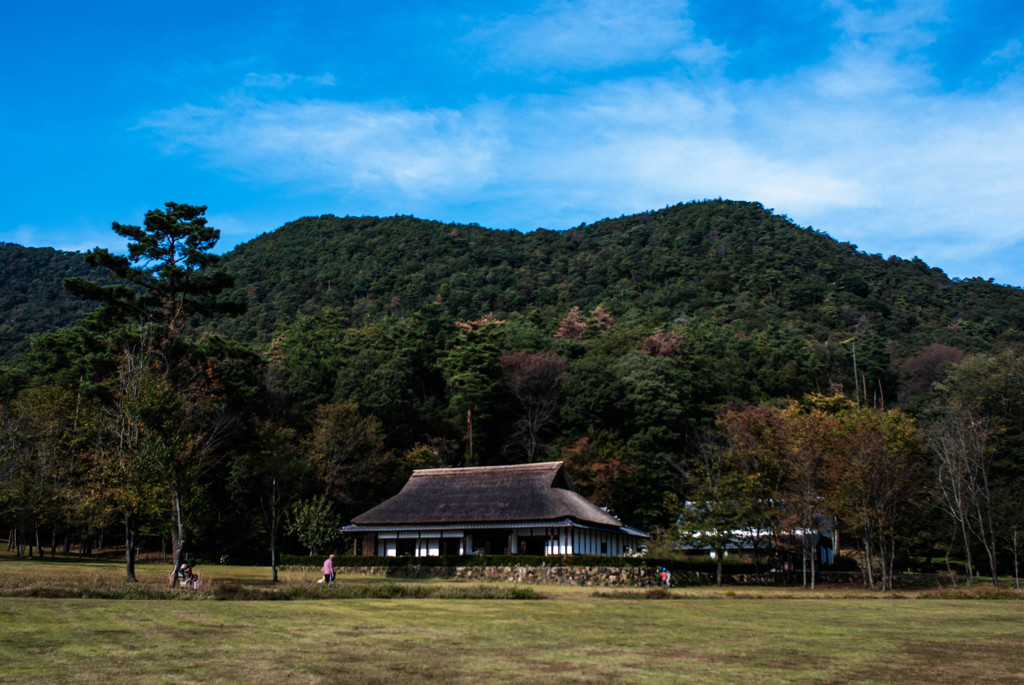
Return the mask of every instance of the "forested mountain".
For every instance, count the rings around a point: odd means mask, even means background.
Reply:
[[[920,261],[870,255],[751,203],[716,200],[690,203],[566,230],[523,233],[397,217],[306,217],[249,241],[218,259],[211,253],[219,234],[205,222],[205,207],[173,204],[147,213],[145,227],[113,225],[134,246],[126,258],[94,250],[104,275],[72,270],[82,256],[5,246],[4,303],[9,310],[44,312],[62,278],[83,272],[69,287],[103,306],[73,326],[52,332],[59,311],[72,318],[75,310],[60,303],[34,330],[39,333],[16,359],[0,367],[0,520],[23,532],[41,529],[79,541],[122,525],[127,536],[172,537],[176,547],[254,559],[260,549],[325,549],[338,525],[396,492],[413,468],[563,460],[578,491],[641,528],[663,527],[671,535],[736,529],[740,521],[719,519],[724,500],[745,525],[773,526],[779,535],[836,515],[852,541],[883,556],[882,575],[891,575],[895,545],[929,558],[940,545],[965,558],[984,554],[993,574],[1024,509],[1024,291],[976,279],[956,281]],[[967,487],[953,478],[986,485],[954,512],[942,488]],[[970,516],[970,521],[950,544],[950,524]],[[162,515],[179,512],[169,529]],[[313,528],[329,537],[312,541]]]
[[[455,320],[517,312],[553,328],[574,305],[588,311],[601,304],[620,320],[661,325],[701,316],[746,332],[782,326],[823,341],[834,331],[871,332],[896,342],[904,355],[933,342],[947,344],[970,351],[987,349],[995,337],[1009,329],[1024,329],[1024,291],[978,279],[954,281],[919,260],[866,254],[823,233],[800,227],[755,203],[720,201],[690,203],[560,231],[537,230],[526,234],[405,217],[306,217],[244,243],[225,255],[221,267],[236,278],[231,298],[248,306],[247,314],[217,323],[215,329],[238,342],[266,343],[299,316],[334,307],[356,322],[366,315],[403,314],[437,301]],[[8,360],[33,335],[69,325],[94,307],[65,293],[62,279],[91,273],[79,254],[0,243],[3,281],[0,285],[0,360]]]
[[[48,248],[30,248],[8,243],[0,243],[0,272],[2,279],[0,286],[0,362],[9,361],[18,350],[23,349],[29,337],[36,334],[53,331],[71,325],[94,306],[72,296],[62,288],[64,278],[91,275],[94,270],[86,265],[81,254],[64,252]]]
[[[358,321],[363,315],[404,314],[436,300],[456,320],[518,312],[552,328],[574,305],[588,311],[600,304],[621,320],[662,325],[697,316],[747,332],[783,326],[823,341],[834,331],[870,332],[897,342],[903,354],[930,343],[944,343],[970,350],[987,349],[995,337],[1009,328],[1024,329],[1024,291],[976,279],[953,281],[921,261],[867,254],[814,230],[802,228],[754,203],[720,201],[690,203],[560,231],[539,230],[526,234],[398,217],[306,217],[248,242],[224,256],[223,267],[237,279],[233,297],[248,304],[248,315],[220,324],[221,332],[241,340],[266,341],[298,314],[311,314],[332,306]]]

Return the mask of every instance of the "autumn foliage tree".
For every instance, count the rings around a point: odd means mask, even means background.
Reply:
[[[578,340],[582,339],[587,327],[583,314],[578,306],[574,306],[566,316],[562,320],[557,331],[554,336],[556,338],[565,338],[574,340]]]
[[[367,506],[369,502],[377,501],[392,493],[398,463],[393,453],[386,448],[382,424],[376,417],[362,415],[355,403],[339,400],[318,408],[313,426],[303,445],[313,470],[323,487],[323,494],[333,502],[339,504],[344,515],[351,517]]]
[[[881,572],[881,590],[891,590],[893,586],[895,555],[902,524],[907,514],[919,501],[926,443],[924,436],[909,417],[896,410],[881,410],[852,407],[840,414],[835,455],[828,469],[828,497],[839,522],[859,536],[865,558],[865,582],[871,589],[875,587],[874,569],[876,560]]]
[[[925,448],[923,435],[906,415],[894,410],[886,411],[859,407],[843,396],[809,395],[782,408],[756,407],[729,410],[721,414],[717,422],[731,453],[734,470],[748,478],[750,515],[762,521],[772,537],[792,539],[801,551],[803,583],[815,586],[817,563],[814,546],[820,532],[830,532],[834,538],[842,527],[853,531],[863,545],[865,556],[865,582],[874,588],[873,568],[876,560],[882,569],[882,589],[891,588],[895,550],[901,525],[914,499]]]
[[[757,531],[761,531],[771,545],[777,544],[782,534],[782,513],[776,505],[786,477],[786,454],[790,440],[789,427],[784,414],[775,408],[763,406],[750,406],[742,408],[730,408],[720,413],[716,419],[716,427],[722,439],[728,446],[733,467],[749,478],[748,526]]]
[[[598,433],[595,437],[585,436],[562,448],[560,454],[572,480],[575,489],[596,504],[608,508],[619,516],[629,516],[637,506],[636,499],[638,490],[637,467],[631,462],[625,445],[613,436],[605,433]]]
[[[59,527],[75,522],[85,525],[93,522],[84,503],[86,492],[84,485],[85,463],[84,454],[90,441],[93,425],[92,404],[84,403],[67,390],[54,385],[44,384],[26,389],[15,401],[0,406],[0,511],[14,519],[16,525],[10,542],[19,556],[32,551],[34,545],[42,555],[42,532],[45,526],[54,546]]]
[[[817,408],[805,412],[792,403],[784,412],[784,419],[788,425],[789,442],[783,456],[784,479],[778,494],[779,517],[782,525],[801,551],[803,584],[815,588],[818,563],[816,552],[819,535],[831,529],[834,516],[826,496],[826,474],[830,461],[835,458],[835,442],[838,425],[835,418]]]

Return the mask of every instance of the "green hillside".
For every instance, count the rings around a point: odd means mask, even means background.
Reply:
[[[248,315],[219,325],[221,332],[247,341],[268,341],[281,326],[324,307],[336,307],[357,320],[365,315],[402,314],[436,301],[455,319],[519,312],[553,325],[575,305],[588,312],[600,303],[620,319],[664,325],[681,318],[703,317],[747,332],[783,325],[823,341],[834,331],[868,332],[896,341],[904,354],[931,343],[944,343],[968,350],[985,349],[1006,329],[1024,329],[1024,291],[975,279],[956,282],[921,261],[867,254],[814,230],[802,228],[756,204],[718,200],[679,205],[658,211],[606,220],[560,232],[540,230],[525,234],[400,217],[306,217],[244,244],[224,256],[223,267],[237,279],[232,298],[248,303]]]
[[[0,362],[9,360],[26,345],[31,336],[69,326],[95,307],[66,293],[62,287],[63,279],[72,276],[95,277],[92,269],[85,265],[82,254],[58,251],[50,248],[30,248],[8,243],[0,243],[0,272],[2,276],[0,287]]]
[[[488,314],[524,313],[552,328],[575,305],[588,312],[601,303],[620,320],[660,325],[690,318],[706,318],[749,332],[780,325],[824,341],[834,331],[868,332],[895,341],[903,355],[935,342],[969,350],[987,350],[993,339],[1008,329],[1024,329],[1024,291],[976,279],[955,281],[919,260],[866,254],[817,231],[800,227],[754,203],[715,200],[691,203],[560,231],[512,232],[405,217],[305,217],[245,243],[225,255],[221,267],[236,278],[230,298],[248,305],[248,314],[215,324],[218,331],[240,342],[265,343],[298,318],[331,306],[356,319],[384,314],[404,314],[436,301],[454,319],[463,320]],[[61,286],[64,278],[90,274],[80,254],[2,243],[0,253],[4,277],[0,290],[0,360],[9,360],[34,335],[70,325],[93,306],[67,295]]]

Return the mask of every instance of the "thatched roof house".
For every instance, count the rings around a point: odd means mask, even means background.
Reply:
[[[561,461],[524,465],[416,470],[399,494],[353,519],[343,532],[361,535],[363,554],[433,556],[441,554],[581,554],[620,555],[649,537],[641,531],[625,526],[618,518],[591,503],[574,491]]]

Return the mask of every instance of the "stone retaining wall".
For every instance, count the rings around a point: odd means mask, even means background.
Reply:
[[[337,567],[336,572],[343,574],[414,578],[443,578],[480,581],[591,586],[623,586],[646,587],[660,584],[659,572],[653,569],[606,567],[529,567],[513,566],[491,567],[472,566],[444,567],[411,566],[407,567]]]
[[[335,572],[342,574],[405,578],[441,578],[493,582],[504,582],[585,586],[658,587],[661,582],[659,569],[630,567],[538,567],[506,566],[492,567],[470,566],[448,567],[411,566],[407,567],[338,567]],[[800,574],[765,573],[760,575],[750,574],[725,575],[722,580],[729,585],[783,585],[800,584]],[[715,585],[715,573],[691,572],[678,572],[672,574],[672,586]],[[816,580],[821,584],[860,582],[861,574],[853,572],[824,572],[818,574]]]

